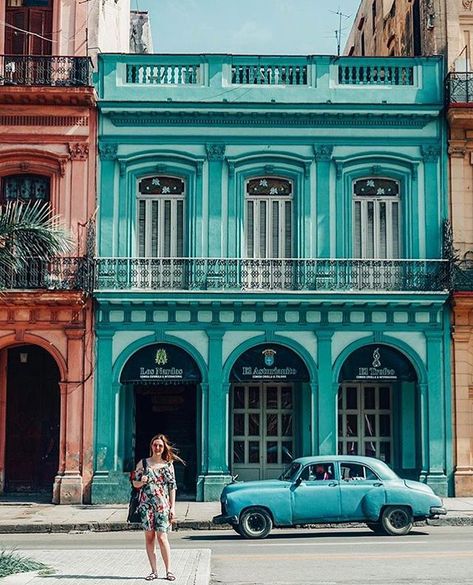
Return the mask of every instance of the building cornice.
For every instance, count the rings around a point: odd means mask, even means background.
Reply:
[[[361,128],[365,127],[376,128],[422,128],[438,117],[430,114],[384,114],[362,113],[325,113],[251,112],[200,112],[150,111],[125,111],[121,112],[110,112],[104,115],[110,118],[113,125],[118,127],[175,126],[210,126],[243,127],[334,127]]]
[[[47,105],[60,106],[84,106],[91,107],[96,105],[96,94],[93,87],[73,88],[48,87],[0,86],[0,104],[31,105],[36,105],[43,106]]]

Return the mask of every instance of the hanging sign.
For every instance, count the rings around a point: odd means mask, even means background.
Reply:
[[[169,344],[154,344],[145,347],[133,354],[127,362],[122,372],[120,379],[121,383],[171,383],[175,382],[190,383],[197,383],[201,381],[201,377],[199,369],[193,358],[184,350],[176,346]]]
[[[309,373],[302,359],[293,351],[279,344],[263,344],[254,347],[248,350],[238,358],[233,367],[231,373],[231,381],[241,382],[248,381],[309,381]]]
[[[372,344],[361,348],[352,353],[342,366],[340,377],[340,381],[349,380],[353,380],[416,381],[416,376],[415,371],[407,358],[397,350],[388,346]]]

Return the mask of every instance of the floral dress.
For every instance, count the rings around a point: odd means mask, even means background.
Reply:
[[[170,520],[170,491],[177,489],[175,478],[173,463],[169,462],[159,466],[147,466],[146,474],[149,479],[147,484],[144,484],[140,491],[140,496],[138,509],[141,519],[143,529],[147,531],[170,532],[172,526]],[[136,472],[135,479],[139,482],[144,473],[141,468]]]

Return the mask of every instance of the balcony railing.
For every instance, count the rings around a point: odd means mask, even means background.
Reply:
[[[47,261],[31,258],[26,266],[15,270],[4,268],[0,270],[0,291],[19,290],[78,291],[91,292],[93,288],[93,277],[94,273],[92,260],[84,257],[62,257]]]
[[[11,55],[1,55],[0,60],[0,85],[27,86],[74,87],[92,86],[91,74],[92,70],[90,58],[86,57],[56,56],[33,56]]]
[[[448,74],[446,82],[447,86],[447,98],[450,104],[461,103],[469,103],[473,102],[473,72],[452,72]]]
[[[422,292],[444,291],[450,288],[450,265],[448,261],[438,260],[370,260],[348,259],[262,259],[181,258],[98,258],[96,262],[95,291],[135,290],[140,291],[152,290],[197,291],[251,291],[260,292],[273,291],[318,292],[328,291],[375,292],[412,291]]]

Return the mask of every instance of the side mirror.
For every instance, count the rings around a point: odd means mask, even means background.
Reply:
[[[302,481],[303,481],[301,476],[300,476],[295,480],[294,485],[295,487],[299,487],[297,486],[301,485]]]

